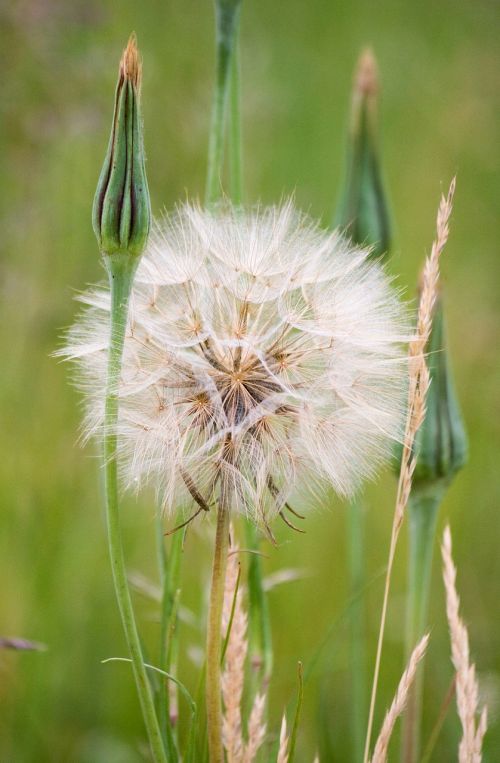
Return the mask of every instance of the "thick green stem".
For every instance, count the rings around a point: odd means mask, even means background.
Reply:
[[[364,555],[364,514],[362,501],[360,496],[355,496],[348,506],[348,549],[350,597],[352,601],[350,615],[350,641],[349,645],[350,655],[351,693],[351,731],[352,761],[359,761],[363,760],[363,754],[367,717],[367,711],[365,631],[365,617],[364,598],[359,595],[363,588],[365,580]]]
[[[222,738],[221,670],[222,638],[221,628],[229,539],[230,506],[225,496],[226,491],[221,488],[221,497],[218,509],[208,616],[207,631],[206,664],[206,698],[209,754],[210,763],[223,763],[224,757]]]
[[[408,585],[406,619],[406,654],[408,658],[417,643],[424,634],[427,624],[429,595],[431,579],[433,551],[437,519],[443,492],[438,484],[435,488],[428,488],[424,490],[414,489],[409,499],[409,544]],[[402,760],[406,763],[417,763],[420,759],[423,674],[420,669],[410,693],[403,723],[402,748]]]
[[[216,4],[216,80],[213,99],[208,155],[208,164],[206,188],[206,200],[207,206],[214,205],[222,196],[222,176],[224,156],[224,143],[226,123],[226,117],[229,89],[231,78],[231,63],[233,56],[238,25],[239,13],[239,2],[232,2],[220,0]]]
[[[109,550],[115,591],[127,644],[131,658],[134,676],[143,716],[153,756],[156,763],[167,763],[159,726],[155,711],[152,691],[146,672],[129,589],[121,535],[118,493],[117,460],[117,441],[116,428],[119,407],[118,388],[126,327],[129,297],[138,258],[124,253],[117,253],[105,258],[109,276],[111,293],[111,337],[108,361],[108,371],[105,410],[104,457],[106,504],[106,515]]]

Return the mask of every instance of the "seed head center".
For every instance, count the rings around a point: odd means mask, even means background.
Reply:
[[[246,375],[244,371],[240,370],[236,370],[232,372],[231,376],[234,383],[238,384],[242,382],[243,382],[246,377]]]

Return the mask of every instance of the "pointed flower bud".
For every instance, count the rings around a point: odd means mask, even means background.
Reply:
[[[141,115],[140,108],[141,65],[137,48],[135,35],[132,35],[122,56],[117,84],[112,128],[107,152],[98,183],[93,206],[93,227],[102,253],[106,255],[117,253],[127,253],[137,257],[142,254],[149,232],[151,215],[149,194],[145,169]]]
[[[464,424],[454,386],[451,366],[447,349],[442,300],[439,296],[434,309],[433,325],[427,348],[427,358],[431,379],[431,383],[427,398],[427,407],[424,421],[416,437],[415,446],[418,457],[414,477],[414,488],[427,488],[439,483],[443,485],[449,484],[458,470],[467,462],[467,438]]]
[[[344,185],[336,215],[336,224],[342,226],[355,243],[371,245],[373,249],[373,256],[380,257],[388,252],[390,245],[390,221],[386,196],[382,179],[377,147],[376,122],[377,122],[378,78],[376,61],[371,51],[367,49],[360,57],[354,81],[352,97],[351,118]]]

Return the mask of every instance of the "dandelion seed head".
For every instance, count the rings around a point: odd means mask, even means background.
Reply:
[[[131,299],[119,390],[120,408],[118,428],[121,471],[125,486],[137,488],[150,481],[154,483],[166,509],[196,503],[206,509],[216,502],[223,484],[230,490],[232,506],[264,526],[287,505],[297,485],[331,484],[340,495],[349,495],[388,458],[392,441],[400,436],[404,405],[406,318],[399,296],[380,265],[368,260],[368,250],[354,246],[337,232],[325,232],[290,204],[245,212],[228,208],[212,213],[188,204],[156,223],[135,278]],[[86,403],[85,436],[100,435],[104,426],[104,396],[109,329],[110,295],[106,288],[95,288],[81,297],[86,307],[69,333],[69,342],[60,354],[75,360]]]

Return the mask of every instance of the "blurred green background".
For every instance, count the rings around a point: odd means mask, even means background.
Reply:
[[[90,222],[91,203],[108,136],[117,63],[130,31],[136,30],[144,60],[143,96],[150,189],[155,213],[187,197],[203,197],[213,62],[213,15],[210,0],[121,0],[22,0],[3,4],[0,13],[1,98],[0,425],[0,635],[19,635],[47,643],[46,653],[0,652],[0,762],[62,761],[126,763],[143,759],[143,729],[128,666],[100,663],[102,658],[125,653],[109,574],[96,450],[76,443],[80,416],[78,395],[68,384],[69,368],[48,357],[75,314],[74,291],[103,277]],[[458,187],[450,243],[443,263],[448,321],[457,384],[470,436],[470,463],[452,485],[441,518],[451,519],[463,610],[491,719],[484,760],[500,760],[500,483],[499,474],[500,400],[499,331],[500,6],[496,0],[423,2],[320,0],[244,0],[242,31],[244,147],[246,200],[270,202],[294,192],[298,205],[328,223],[334,210],[341,174],[352,71],[362,46],[373,45],[382,74],[383,157],[396,228],[391,268],[412,298],[419,269],[432,240],[439,193],[458,172]],[[276,654],[271,693],[271,728],[276,731],[283,708],[294,694],[297,659],[308,660],[346,604],[345,507],[338,503],[309,517],[305,537],[279,529],[280,548],[267,548],[266,571],[295,567],[307,572],[302,580],[278,587],[270,594]],[[347,623],[342,617],[306,690],[298,761],[309,761],[320,745],[324,761],[348,761]],[[395,488],[389,472],[367,492],[370,651],[374,651]],[[430,730],[451,677],[442,585],[436,562],[431,605],[432,642],[427,659],[424,738]],[[404,533],[396,559],[376,727],[402,670],[406,540]],[[124,501],[125,531],[130,567],[155,580],[153,496]],[[187,606],[200,613],[207,588],[209,565],[208,523],[189,537],[184,566],[183,596]],[[434,760],[455,761],[459,732],[452,707]],[[153,644],[157,631],[155,606],[139,597],[138,608],[146,639]],[[186,652],[203,644],[201,628],[185,625],[181,635]],[[186,656],[180,666],[184,680],[193,688],[197,671]]]

